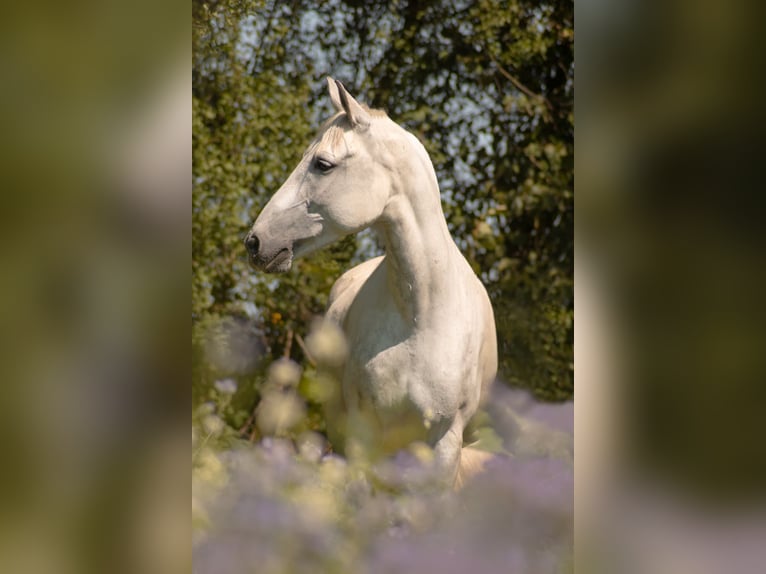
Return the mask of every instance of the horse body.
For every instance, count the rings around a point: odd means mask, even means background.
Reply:
[[[497,354],[494,318],[488,294],[452,240],[443,214],[437,180],[430,160],[420,141],[385,116],[358,104],[337,81],[328,80],[331,98],[339,113],[330,120],[291,176],[263,210],[246,241],[253,264],[261,269],[283,271],[289,268],[293,257],[322,246],[344,235],[372,226],[385,246],[385,255],[365,262],[342,275],[332,289],[326,316],[342,327],[349,345],[349,357],[340,374],[342,391],[327,420],[330,439],[336,449],[344,451],[353,420],[361,416],[373,428],[374,444],[384,451],[394,451],[417,439],[430,443],[446,474],[454,480],[460,462],[463,431],[497,372]]]
[[[333,291],[328,309],[328,317],[342,325],[350,346],[349,358],[342,375],[344,409],[370,414],[379,436],[378,449],[392,452],[415,440],[423,440],[435,447],[438,459],[451,471],[457,468],[464,427],[475,412],[486,389],[495,376],[494,321],[486,293],[468,266],[461,282],[451,273],[446,292],[440,291],[431,297],[432,307],[423,306],[421,314],[414,314],[406,301],[398,301],[398,288],[390,288],[391,283],[397,284],[392,271],[391,253],[348,272],[338,289]],[[412,291],[419,289],[416,278]]]

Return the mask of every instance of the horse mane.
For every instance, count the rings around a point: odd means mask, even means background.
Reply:
[[[366,111],[373,117],[389,117],[386,111],[382,109],[372,108],[361,102],[361,107]]]

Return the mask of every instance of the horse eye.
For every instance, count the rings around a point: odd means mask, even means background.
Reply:
[[[324,173],[330,171],[335,165],[330,162],[321,158],[317,158],[314,164],[315,168]]]

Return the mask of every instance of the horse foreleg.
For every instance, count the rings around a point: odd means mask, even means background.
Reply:
[[[438,469],[446,484],[451,486],[455,485],[461,456],[463,437],[463,424],[459,417],[456,417],[445,432],[432,443],[434,448],[435,460]]]

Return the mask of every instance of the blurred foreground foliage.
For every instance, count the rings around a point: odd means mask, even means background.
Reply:
[[[445,488],[431,448],[418,441],[391,457],[381,457],[363,437],[371,437],[362,419],[353,423],[355,444],[343,458],[328,452],[327,440],[317,431],[308,407],[311,401],[321,402],[328,389],[337,384],[288,359],[273,361],[260,388],[263,394],[251,422],[259,440],[253,444],[225,422],[232,412],[237,385],[233,379],[218,380],[214,386],[214,398],[195,410],[192,434],[192,512],[194,572],[223,574],[256,571],[276,574],[438,572],[445,574],[506,572],[562,574],[573,570],[573,403],[553,404],[536,403],[527,393],[500,389],[492,399],[491,414],[500,435],[494,435],[496,458],[458,494]],[[325,367],[343,354],[343,337],[335,325],[316,323],[306,341],[310,353]]]
[[[257,275],[248,268],[242,240],[257,213],[294,167],[321,121],[331,113],[324,80],[328,74],[341,80],[361,101],[386,110],[392,118],[414,132],[429,149],[440,182],[446,216],[455,239],[489,290],[496,313],[501,364],[499,378],[512,386],[525,387],[547,400],[563,400],[573,395],[573,5],[569,1],[384,2],[380,1],[282,2],[254,0],[193,1],[193,181],[192,246],[193,404],[198,406],[217,397],[215,382],[232,378],[238,389],[227,406],[227,423],[253,439],[258,434],[252,416],[266,380],[266,367],[277,358],[290,358],[308,367],[304,337],[313,318],[322,314],[331,285],[345,269],[378,250],[371,238],[352,237],[296,264],[291,272],[280,277]],[[317,431],[323,426],[315,404],[308,404]]]

